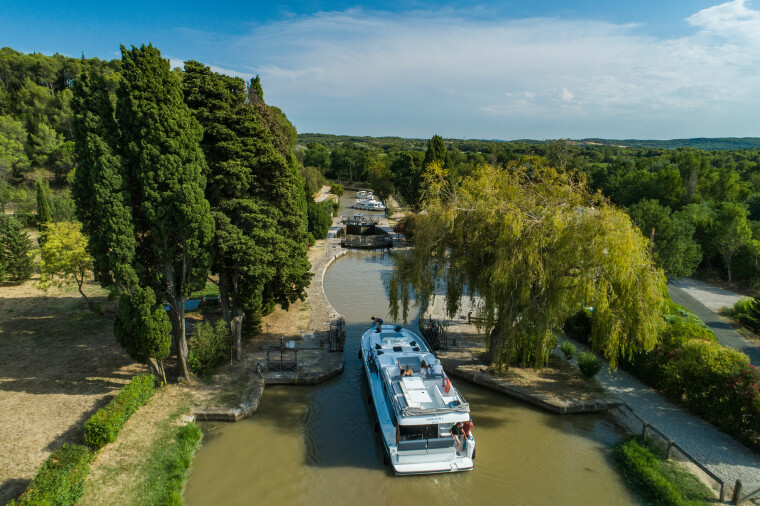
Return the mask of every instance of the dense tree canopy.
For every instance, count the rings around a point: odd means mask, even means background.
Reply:
[[[298,206],[284,207],[282,201],[303,191],[299,181],[293,174],[285,159],[275,148],[273,135],[265,126],[259,113],[246,99],[249,94],[242,80],[215,73],[201,63],[190,61],[185,64],[183,83],[185,100],[204,129],[201,145],[208,164],[208,181],[206,192],[216,223],[215,256],[213,269],[219,276],[219,285],[225,317],[233,326],[238,359],[242,354],[241,329],[243,318],[247,312],[256,322],[264,309],[266,287],[272,288],[277,275],[288,270],[290,266],[282,264],[284,250],[296,246],[293,256],[292,273],[284,278],[290,285],[276,289],[280,292],[293,292],[292,296],[284,295],[285,301],[292,301],[293,296],[300,296],[308,280],[308,263],[297,263],[298,245],[288,241],[289,232],[279,228],[295,216],[296,232],[299,226]]]
[[[559,330],[567,317],[586,307],[593,307],[593,347],[604,354],[614,367],[619,356],[629,356],[635,351],[651,349],[656,342],[664,290],[664,275],[651,262],[646,241],[623,212],[587,192],[583,185],[570,176],[539,165],[529,168],[514,163],[504,170],[483,166],[452,192],[445,183],[432,188],[426,207],[427,214],[419,217],[412,250],[398,256],[397,269],[390,285],[392,314],[396,317],[400,307],[405,314],[414,289],[425,308],[437,282],[445,284],[448,313],[454,315],[463,296],[476,295],[482,299],[481,314],[485,317],[487,330],[492,330],[489,351],[494,362],[502,365],[517,364],[540,367],[546,363],[555,332]]]
[[[214,222],[205,195],[206,179],[204,175],[206,164],[200,145],[202,130],[185,103],[179,77],[171,72],[169,64],[152,45],[128,49],[122,47],[122,76],[117,92],[116,117],[118,121],[128,201],[132,203],[133,224],[138,241],[136,258],[139,262],[139,272],[143,281],[156,290],[163,291],[171,308],[170,316],[183,374],[187,377],[187,347],[184,318],[184,301],[191,292],[203,286],[211,263],[211,244],[214,233]]]

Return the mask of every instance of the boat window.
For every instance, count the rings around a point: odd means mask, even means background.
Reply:
[[[400,441],[426,439],[438,438],[438,425],[434,424],[428,425],[409,426],[403,425],[399,426]]]

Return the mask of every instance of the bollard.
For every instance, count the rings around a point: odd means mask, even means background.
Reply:
[[[649,425],[649,423],[645,422],[643,422],[642,435],[642,439],[646,440],[646,432]]]
[[[737,479],[735,485],[733,495],[733,500],[732,502],[737,505],[740,504],[740,497],[742,489],[742,484],[741,480]]]
[[[674,445],[674,442],[670,440],[668,440],[668,446],[666,456],[666,460],[669,460],[671,457],[672,449]]]

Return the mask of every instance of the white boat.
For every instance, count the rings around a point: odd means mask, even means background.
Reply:
[[[353,208],[357,209],[379,211],[383,211],[387,208],[382,202],[374,200],[365,199],[361,199],[354,202]]]
[[[355,195],[357,199],[361,199],[366,198],[367,194],[367,191],[357,191]]]
[[[385,324],[379,334],[373,326],[364,333],[361,342],[360,354],[369,386],[369,402],[374,405],[378,421],[375,429],[381,435],[385,453],[385,461],[398,475],[439,473],[472,470],[475,456],[475,440],[467,437],[459,455],[450,430],[454,424],[470,420],[469,406],[463,397],[454,387],[441,368],[441,374],[421,374],[421,363],[435,364],[435,357],[422,339],[412,332],[401,327]],[[400,365],[403,369],[409,364],[413,372],[413,376],[402,376]]]

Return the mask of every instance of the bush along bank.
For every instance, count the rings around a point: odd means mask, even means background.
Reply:
[[[719,344],[714,335],[697,317],[682,307],[670,302],[661,332],[661,343],[649,352],[636,354],[629,360],[621,360],[621,366],[646,383],[662,392],[672,401],[688,409],[737,439],[753,450],[760,451],[760,371],[749,363],[749,358],[744,354]],[[592,318],[586,313],[580,313],[567,321],[566,328],[569,336],[588,343]]]
[[[147,402],[155,394],[155,377],[150,374],[134,376],[130,383],[124,387],[115,398],[111,400],[109,404],[97,411],[85,424],[85,442],[96,450],[115,440],[124,425],[133,413]]]
[[[17,501],[11,501],[7,505],[73,505],[80,499],[83,493],[84,482],[88,474],[92,455],[87,447],[80,445],[65,444],[52,453],[44,463],[22,496]]]
[[[660,450],[637,436],[628,438],[616,447],[615,454],[616,460],[629,486],[642,496],[647,504],[677,505],[688,504],[705,504],[714,500],[713,495],[709,489],[694,476],[687,472],[678,468],[674,462],[665,460]]]
[[[94,453],[108,443],[113,441],[131,415],[151,398],[155,392],[155,378],[152,374],[136,375],[109,404],[99,410],[85,422],[85,440],[90,447],[73,444],[65,444],[49,456],[18,502],[12,501],[8,505],[49,505],[67,506],[75,504],[82,496],[84,483],[89,471]]]

